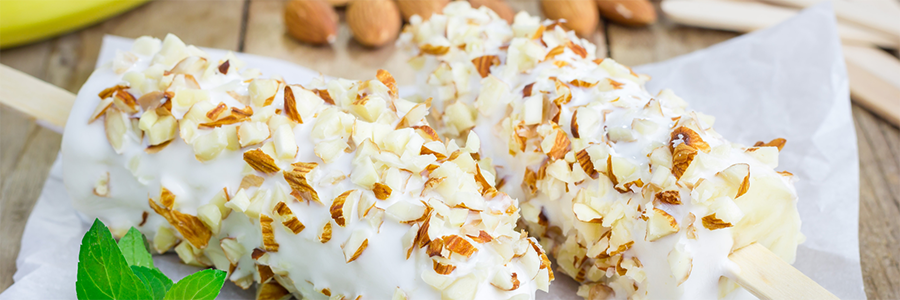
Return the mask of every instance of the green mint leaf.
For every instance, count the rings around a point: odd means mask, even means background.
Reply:
[[[126,234],[126,235],[119,240],[118,246],[129,266],[139,266],[153,269],[154,267],[151,255],[147,250],[144,240],[144,236],[136,228],[132,227]]]
[[[95,219],[91,229],[84,235],[80,249],[76,285],[77,298],[82,300],[93,299],[151,299],[151,294],[139,278],[134,274],[121,253],[108,229],[99,219]]]
[[[164,300],[211,300],[216,298],[225,282],[226,272],[220,270],[210,269],[205,270],[199,271],[180,280],[171,287],[165,296]]]
[[[167,277],[160,271],[154,268],[153,269],[141,266],[131,266],[131,268],[134,273],[145,285],[152,295],[152,300],[163,300],[168,290],[173,284],[172,280]]]

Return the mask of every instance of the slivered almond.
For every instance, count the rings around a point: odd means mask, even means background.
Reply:
[[[456,268],[457,267],[449,264],[447,264],[439,263],[439,262],[435,260],[431,260],[433,261],[433,268],[436,273],[442,275],[448,275],[452,273]]]
[[[563,158],[570,149],[571,144],[566,133],[560,129],[556,129],[557,133],[552,147],[547,154],[550,157],[555,160]]]
[[[111,98],[103,98],[93,112],[88,122],[89,124],[91,123],[106,113],[107,109],[113,105],[113,99]]]
[[[580,138],[579,127],[577,122],[577,118],[578,110],[576,109],[573,113],[572,118],[570,124],[570,130],[574,138]]]
[[[428,235],[428,229],[430,226],[430,219],[433,215],[430,213],[426,213],[426,216],[424,220],[421,224],[416,233],[412,246],[407,253],[407,257],[408,259],[412,250],[417,247],[421,248],[427,245],[431,241]]]
[[[589,174],[590,177],[595,179],[599,177],[599,172],[595,168],[589,154],[586,149],[582,149],[581,151],[577,152],[575,156],[580,165],[586,174]]]
[[[532,94],[532,90],[535,83],[534,82],[524,86],[523,91],[523,97],[530,97]]]
[[[473,246],[470,242],[463,238],[459,236],[455,235],[449,235],[447,236],[443,236],[442,238],[445,248],[452,252],[465,256],[466,258],[470,257],[473,253],[479,250]]]
[[[256,300],[270,300],[291,299],[291,292],[284,287],[276,280],[269,280],[267,281],[262,281],[263,283],[259,284],[256,294]]]
[[[300,233],[305,227],[299,220],[292,212],[288,206],[283,202],[279,202],[274,208],[274,210],[278,215],[282,217],[282,224],[293,233],[296,234]]]
[[[670,150],[673,150],[673,154],[676,141],[680,141],[684,144],[691,147],[705,152],[709,152],[711,148],[700,136],[700,135],[693,130],[689,128],[684,126],[680,126],[674,130],[671,134],[670,143]]]
[[[748,173],[748,175],[744,177],[739,187],[736,195],[735,198],[736,199],[740,197],[746,193],[749,189],[750,185],[750,176]]]
[[[206,113],[206,117],[211,120],[215,120],[218,119],[219,115],[227,109],[227,105],[223,103],[219,103],[216,107]]]
[[[168,209],[172,209],[174,205],[175,195],[169,191],[169,190],[164,187],[161,188],[160,202],[163,206],[164,207]]]
[[[674,217],[662,210],[654,207],[648,219],[647,228],[645,239],[648,241],[652,242],[681,230]]]
[[[420,155],[427,155],[429,154],[434,155],[437,160],[441,160],[447,158],[447,156],[441,153],[432,150],[423,145],[420,149]]]
[[[327,243],[332,237],[332,226],[330,221],[324,225],[318,237],[320,242],[323,243]]]
[[[672,160],[672,172],[676,179],[680,179],[680,178],[684,173],[690,165],[697,153],[697,149],[682,143],[676,146],[673,151]]]
[[[431,257],[437,256],[442,257],[443,245],[443,240],[438,238],[434,238],[428,245],[428,249],[427,247],[426,252],[430,258]]]
[[[425,138],[427,138],[431,140],[432,141],[439,141],[441,140],[438,136],[435,130],[431,127],[427,125],[423,125],[421,126],[410,126],[418,132]]]
[[[381,69],[377,70],[376,78],[382,83],[389,88],[389,94],[393,97],[398,96],[398,90],[396,85],[396,81],[392,75],[388,71]]]
[[[283,172],[283,176],[293,190],[291,194],[299,200],[313,201],[321,204],[321,202],[316,191],[308,182],[306,176],[316,165],[315,163],[300,163],[292,164],[293,168],[292,170]]]
[[[610,86],[615,90],[622,89],[622,87],[625,84],[614,80],[610,78],[606,78],[607,81]]]
[[[435,46],[430,44],[426,44],[422,46],[420,46],[420,51],[425,54],[434,55],[438,56],[439,55],[443,55],[449,52],[450,49],[449,46]]]
[[[446,177],[435,177],[433,178],[429,178],[425,183],[422,191],[420,195],[420,196],[424,197],[427,193],[431,191],[443,181]]]
[[[499,193],[493,185],[487,181],[481,171],[480,167],[476,165],[475,167],[476,171],[475,178],[476,182],[480,185],[482,195],[491,198],[495,197]]]
[[[220,64],[217,69],[218,69],[219,73],[227,75],[230,65],[230,60],[226,60],[226,61]]]
[[[682,204],[679,192],[674,190],[669,190],[656,193],[654,199],[664,203],[676,205]]]
[[[348,190],[341,194],[333,200],[330,210],[331,216],[335,223],[342,227],[345,226],[347,220],[345,219],[344,214],[345,214],[343,210],[345,202],[350,194],[356,190]]]
[[[566,47],[563,45],[559,45],[548,51],[547,55],[545,56],[544,61],[546,61],[552,59],[556,56],[564,53],[564,51]]]
[[[251,258],[254,260],[258,260],[261,257],[267,253],[263,250],[259,248],[254,248],[251,254]]]
[[[486,55],[475,58],[471,61],[475,66],[480,76],[483,78],[487,77],[490,73],[490,67],[500,65],[500,60],[498,56],[494,55]]]
[[[113,96],[114,93],[119,90],[124,90],[129,88],[128,86],[124,85],[118,85],[102,90],[98,95],[100,99],[104,99]]]
[[[555,278],[551,268],[550,261],[544,250],[540,246],[534,238],[528,238],[527,240],[535,251],[541,258],[541,263],[539,269],[547,269],[549,274],[548,273],[550,282]],[[633,244],[633,241],[629,242]]]
[[[152,198],[147,198],[152,209],[158,214],[164,217],[168,222],[171,225],[196,249],[204,249],[207,245],[212,233],[210,229],[204,225],[202,221],[195,216],[187,214],[158,205]]]
[[[269,280],[273,278],[274,274],[274,273],[269,266],[265,265],[258,265],[260,264],[256,265],[258,274],[259,274],[260,278],[260,282],[261,282],[265,283],[270,281]]]
[[[566,46],[570,49],[577,55],[578,55],[582,58],[586,58],[588,53],[587,52],[582,46],[575,44],[571,41],[567,41]]]
[[[286,85],[284,88],[284,109],[285,113],[289,119],[293,121],[301,124],[303,123],[302,119],[297,110],[295,97],[290,86]]]
[[[578,87],[586,88],[590,88],[595,86],[599,83],[598,82],[594,82],[592,83],[577,79],[570,81],[570,85],[571,84]]]
[[[275,164],[274,159],[259,149],[256,149],[245,152],[243,156],[244,161],[248,163],[253,169],[263,173],[270,174],[280,171],[280,168]]]
[[[145,150],[146,153],[151,154],[157,153],[162,150],[172,142],[172,140],[168,140],[157,145],[152,145],[148,146]]]
[[[480,243],[487,243],[492,241],[494,239],[488,233],[482,230],[480,230],[478,236],[466,235],[469,237],[474,241]]]
[[[388,186],[384,184],[377,182],[374,184],[373,191],[377,199],[381,200],[385,200],[389,198],[390,197],[392,193],[392,189]]]
[[[704,227],[710,230],[722,229],[723,228],[733,227],[733,225],[717,218],[715,213],[702,217],[702,223]]]
[[[252,187],[257,187],[261,186],[265,179],[262,177],[253,174],[249,174],[244,177],[243,177],[241,182],[239,186],[239,189],[246,189]]]
[[[344,255],[346,262],[349,263],[357,259],[363,252],[367,248],[368,244],[368,239],[364,235],[365,233],[361,231],[353,231],[348,239],[345,243],[341,245]]]
[[[781,151],[786,143],[786,139],[782,138],[776,138],[767,143],[765,142],[759,141],[754,144],[754,147],[767,147],[765,146],[777,147],[779,151]]]
[[[252,113],[252,108],[250,114],[245,114],[245,110],[237,110],[234,108],[232,108],[232,113],[229,115],[221,118],[214,121],[199,124],[199,127],[206,128],[213,128],[220,127],[224,125],[229,125],[243,122],[249,120]]]
[[[330,96],[330,94],[327,89],[316,89],[312,91],[317,94],[320,98],[322,98],[324,102],[329,103],[327,104],[335,105],[334,99]]]
[[[275,240],[274,231],[272,227],[272,222],[275,220],[263,214],[260,214],[259,219],[261,230],[264,248],[266,252],[277,252],[279,249],[279,244]]]

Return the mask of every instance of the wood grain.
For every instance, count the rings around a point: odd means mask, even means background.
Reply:
[[[203,46],[237,50],[242,46],[246,52],[283,58],[333,75],[359,79],[372,77],[378,68],[386,68],[394,74],[400,84],[413,83],[412,73],[408,72],[403,58],[393,46],[374,51],[365,49],[353,42],[346,27],[341,28],[338,44],[328,47],[313,47],[296,42],[285,35],[281,17],[282,0],[181,1],[158,0],[95,26],[46,41],[0,52],[0,62],[73,92],[77,91],[93,69],[103,34],[114,34],[129,37],[148,35],[162,37],[171,31],[188,43]],[[862,266],[868,299],[900,299],[900,220],[900,130],[862,108],[854,106],[853,113],[856,122],[860,156],[860,242]],[[0,107],[0,242],[0,291],[5,290],[12,282],[22,229],[46,177],[49,166],[59,149],[59,135],[37,126],[28,118],[8,108]],[[663,60],[704,48],[737,36],[733,33],[676,25],[660,13],[660,22],[647,28],[629,28],[607,23],[590,40],[598,45],[597,55],[601,57],[608,55],[625,64],[635,65]],[[514,0],[509,2],[515,10],[524,10],[534,14],[541,13],[537,0]]]

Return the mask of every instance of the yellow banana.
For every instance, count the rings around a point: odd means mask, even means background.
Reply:
[[[90,25],[133,8],[150,0],[0,0],[0,49],[16,46],[50,37]]]

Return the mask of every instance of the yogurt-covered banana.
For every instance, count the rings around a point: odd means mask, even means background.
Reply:
[[[483,138],[481,153],[495,164],[499,189],[522,201],[522,216],[530,230],[553,255],[564,273],[584,283],[578,294],[590,299],[715,299],[731,292],[738,286],[722,276],[729,272],[729,253],[753,242],[761,243],[787,261],[793,262],[797,245],[803,240],[791,173],[774,171],[784,139],[747,147],[727,141],[712,128],[714,118],[688,109],[687,104],[667,89],[653,97],[643,86],[649,78],[611,60],[595,58],[595,46],[554,22],[519,13],[511,26],[487,8],[473,9],[464,1],[448,4],[443,13],[425,21],[414,17],[402,35],[400,43],[416,56],[409,63],[420,72],[418,88],[424,96],[433,98],[435,126],[442,135],[464,137],[470,131]]]
[[[478,159],[478,137],[471,134],[464,147],[440,141],[424,119],[430,105],[399,99],[393,77],[383,70],[374,81],[317,80],[304,86],[287,83],[279,78],[265,78],[232,55],[216,59],[170,35],[163,41],[148,37],[137,38],[131,51],[117,53],[115,60],[96,70],[80,91],[66,127],[62,151],[65,183],[78,209],[85,215],[102,219],[118,237],[133,225],[150,238],[158,253],[174,249],[185,263],[229,271],[228,278],[245,289],[259,282],[259,299],[277,299],[291,294],[302,299],[533,299],[536,288],[546,290],[553,274],[538,242],[515,230],[518,213],[517,202],[488,184],[495,179]]]

